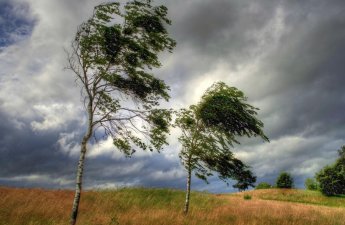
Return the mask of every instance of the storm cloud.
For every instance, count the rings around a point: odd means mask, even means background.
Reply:
[[[248,97],[248,102],[260,109],[258,117],[266,124],[264,130],[271,142],[265,143],[257,139],[240,138],[241,144],[234,146],[234,153],[251,166],[259,181],[273,182],[281,171],[290,172],[295,179],[297,187],[302,187],[305,177],[311,177],[324,166],[334,161],[337,156],[337,151],[345,142],[345,93],[343,89],[345,66],[345,1],[303,1],[243,0],[215,0],[163,1],[157,0],[156,4],[166,4],[173,25],[168,29],[177,42],[177,46],[173,54],[162,54],[162,68],[155,70],[156,74],[171,87],[171,100],[163,106],[178,108],[197,103],[205,90],[216,81],[223,81],[242,90]],[[73,73],[63,69],[67,63],[64,48],[68,50],[78,25],[88,18],[99,1],[64,0],[60,1],[44,0],[9,0],[0,2],[0,40],[0,123],[0,185],[57,188],[73,188],[75,168],[78,158],[79,142],[85,128],[85,115]],[[109,140],[104,140],[97,144],[90,145],[85,172],[85,187],[96,188],[128,186],[167,187],[184,188],[185,172],[179,162],[178,153],[180,147],[177,140],[178,132],[174,130],[169,138],[170,144],[162,153],[137,151],[132,158],[126,158],[114,148]],[[209,186],[195,178],[193,188],[215,192],[233,191],[213,177]]]

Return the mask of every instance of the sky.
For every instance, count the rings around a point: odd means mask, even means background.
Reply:
[[[205,90],[215,82],[222,81],[243,91],[251,105],[260,108],[258,118],[264,122],[264,131],[270,139],[269,143],[256,139],[240,138],[241,145],[235,145],[233,149],[234,155],[250,165],[259,182],[273,183],[282,170],[292,174],[297,188],[303,188],[305,178],[314,176],[321,168],[335,161],[338,149],[345,144],[345,92],[343,87],[345,83],[345,1],[341,0],[289,0],[177,0],[171,1],[156,0],[155,4],[167,5],[172,25],[167,29],[178,44],[172,54],[161,54],[162,67],[154,71],[156,75],[171,87],[169,102],[161,105],[177,109],[197,103]],[[73,188],[81,138],[85,130],[86,121],[80,95],[80,90],[75,81],[75,75],[70,71],[64,69],[67,63],[65,50],[69,50],[78,26],[91,15],[93,7],[105,1],[91,0],[0,0],[0,186],[52,188],[56,189]],[[131,186],[185,188],[186,173],[179,161],[178,154],[180,147],[177,139],[179,131],[172,129],[168,144],[161,153],[138,151],[128,159],[112,146],[111,139],[90,145],[85,166],[84,188],[111,188]],[[234,192],[233,188],[213,177],[209,185],[193,177],[192,189],[213,192]]]

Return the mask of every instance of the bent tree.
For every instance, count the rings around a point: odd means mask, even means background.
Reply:
[[[104,138],[111,137],[116,148],[128,156],[132,154],[136,148],[154,150],[159,150],[165,144],[171,118],[170,111],[158,108],[160,99],[168,100],[169,96],[167,92],[169,88],[164,82],[150,73],[151,69],[161,66],[157,53],[167,50],[171,52],[175,45],[175,41],[169,37],[166,26],[171,23],[167,16],[167,8],[163,6],[151,6],[151,0],[130,1],[121,8],[118,2],[103,4],[96,7],[91,18],[79,26],[68,57],[68,68],[74,72],[80,85],[87,116],[87,128],[81,143],[81,148],[76,177],[76,189],[70,221],[71,225],[76,223],[81,192],[84,161],[87,150],[87,144],[92,136],[96,131],[104,134]]]
[[[235,158],[231,150],[234,143],[240,143],[236,140],[236,136],[258,136],[267,141],[269,140],[262,131],[263,123],[256,118],[257,109],[245,102],[246,98],[242,92],[233,87],[228,87],[225,83],[219,82],[210,87],[203,96],[201,102],[197,105],[190,106],[189,109],[181,109],[177,114],[175,125],[181,129],[182,134],[179,138],[182,148],[179,155],[182,163],[187,171],[187,183],[184,213],[187,214],[189,208],[192,171],[194,171],[195,176],[207,182],[207,178],[216,172],[221,180],[227,182],[228,179],[233,179],[239,181],[234,186],[241,189],[247,188],[255,183],[256,178],[245,164],[240,160]]]

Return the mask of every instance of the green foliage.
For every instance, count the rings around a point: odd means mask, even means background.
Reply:
[[[341,146],[343,147],[338,151],[339,155],[339,157],[333,165],[329,165],[325,167],[319,172],[316,174],[316,178],[320,185],[320,189],[323,194],[328,196],[335,195],[345,195],[345,146]]]
[[[243,191],[249,188],[250,187],[254,187],[254,183],[256,182],[256,178],[252,173],[250,170],[247,169],[242,171],[237,175],[237,182],[233,187],[238,189],[239,191]]]
[[[318,190],[319,188],[319,186],[316,180],[312,178],[307,178],[305,181],[305,188],[308,190]]]
[[[182,149],[179,156],[187,171],[194,171],[197,177],[207,182],[207,177],[212,176],[215,171],[221,180],[227,182],[228,179],[234,179],[238,181],[233,187],[244,190],[255,183],[256,178],[245,164],[240,160],[235,158],[231,150],[234,143],[239,143],[234,137],[245,135],[250,136],[260,135],[264,140],[268,140],[261,129],[263,123],[255,118],[256,113],[256,109],[245,102],[246,99],[243,94],[235,88],[229,87],[223,83],[216,83],[204,94],[201,102],[197,105],[190,106],[189,109],[181,109],[177,114],[175,125],[181,129],[182,135],[178,138],[182,145]],[[218,122],[210,122],[209,117],[204,117],[211,112],[215,115],[218,109],[225,114],[230,116],[231,118],[220,117]],[[222,104],[215,107],[214,102],[209,100],[216,98],[220,95],[223,100]],[[235,113],[233,111],[237,106],[245,110],[239,110]],[[223,124],[227,124],[228,128],[223,130]],[[241,127],[237,126],[241,123]]]
[[[341,146],[343,147],[338,151],[339,155],[339,157],[333,165],[329,165],[324,168],[318,173],[316,174],[316,178],[319,183],[321,192],[326,195],[328,196],[337,195],[345,195],[345,146]]]
[[[206,126],[211,127],[219,131],[228,135],[237,135],[241,136],[245,135],[249,137],[254,136],[259,136],[268,141],[268,138],[264,134],[261,128],[263,127],[263,123],[256,118],[258,108],[256,108],[246,103],[247,98],[245,97],[243,92],[234,87],[230,87],[221,81],[211,86],[202,97],[202,101],[199,104],[198,115]]]
[[[197,107],[193,105],[188,109],[182,109],[177,113],[177,117],[174,124],[182,130],[182,135],[178,138],[182,146],[179,156],[187,171],[192,170],[198,178],[208,182],[207,177],[213,175],[213,171],[217,172],[220,179],[226,182],[228,178],[240,179],[240,173],[244,173],[244,170],[248,170],[246,165],[239,160],[235,158],[229,149],[229,146],[224,143],[228,140],[228,144],[232,144],[232,139],[225,139],[229,137],[223,137],[218,133],[216,133],[204,126],[204,125],[196,116]]]
[[[252,198],[252,196],[247,194],[246,194],[243,196],[244,200],[251,200]]]
[[[288,173],[284,172],[282,172],[278,177],[276,181],[276,184],[277,188],[292,188],[294,184],[292,176]]]
[[[266,182],[262,182],[258,184],[255,188],[256,190],[261,189],[268,189],[272,188],[272,185]]]
[[[163,6],[152,6],[150,0],[136,0],[126,3],[122,8],[118,2],[102,4],[94,8],[93,16],[79,27],[72,45],[72,52],[68,57],[69,67],[77,76],[80,82],[84,99],[93,131],[98,129],[104,132],[105,136],[111,136],[116,147],[130,157],[135,147],[152,150],[161,148],[166,142],[166,136],[169,131],[168,127],[171,119],[170,111],[156,108],[162,99],[169,100],[168,92],[169,88],[164,82],[149,72],[153,69],[162,66],[157,55],[164,50],[171,52],[176,44],[174,40],[169,37],[166,27],[172,23],[167,17],[167,8]]]

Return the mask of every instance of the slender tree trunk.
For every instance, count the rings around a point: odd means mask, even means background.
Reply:
[[[89,121],[88,119],[88,127],[87,131],[82,140],[81,145],[81,150],[79,159],[78,164],[76,179],[76,185],[75,194],[70,220],[70,225],[75,225],[77,220],[78,211],[81,194],[82,188],[82,180],[84,165],[85,157],[87,150],[87,144],[92,134],[92,124],[93,122],[92,117],[93,119],[92,112],[92,106],[90,103],[88,106]]]
[[[188,170],[187,183],[186,196],[185,201],[184,212],[185,216],[188,212],[189,208],[190,195],[191,179],[191,169],[189,166]]]

